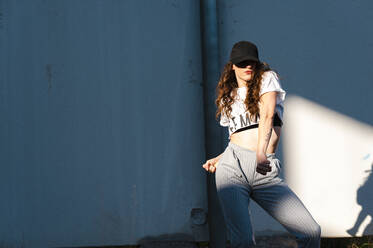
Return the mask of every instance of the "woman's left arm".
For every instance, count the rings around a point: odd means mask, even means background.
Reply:
[[[273,120],[275,111],[276,101],[276,97],[277,91],[271,91],[264,94],[260,97],[260,115],[258,131],[258,143],[256,155],[257,159],[257,171],[260,173],[265,175],[267,172],[271,171],[270,163],[267,159],[266,155],[266,151],[271,137],[273,125]]]

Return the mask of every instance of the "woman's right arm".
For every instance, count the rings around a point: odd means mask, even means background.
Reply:
[[[215,158],[217,161],[217,163],[220,159],[223,153],[221,153],[221,154],[215,157]]]

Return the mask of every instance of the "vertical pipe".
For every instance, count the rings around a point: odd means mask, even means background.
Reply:
[[[203,78],[205,125],[205,142],[206,158],[209,159],[216,156],[222,152],[223,145],[222,142],[222,131],[217,124],[215,117],[216,106],[214,105],[216,84],[219,78],[219,53],[218,38],[217,17],[216,0],[201,0],[201,23],[203,60]],[[215,174],[208,173],[207,179],[208,201],[208,219],[210,242],[209,247],[216,248],[224,248],[226,243],[226,229],[224,219],[217,196],[215,181]]]

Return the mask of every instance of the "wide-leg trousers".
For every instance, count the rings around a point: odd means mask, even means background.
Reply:
[[[215,173],[217,190],[218,196],[228,230],[230,231],[231,243],[231,248],[243,248],[252,247],[256,244],[254,233],[252,228],[249,207],[250,198],[253,200],[295,237],[299,247],[316,248],[320,247],[320,235],[321,231],[320,227],[297,196],[279,176],[282,166],[280,160],[273,154],[267,154],[267,158],[270,162],[272,170],[265,175],[256,172],[256,152],[245,148],[230,142],[224,152],[217,165]]]

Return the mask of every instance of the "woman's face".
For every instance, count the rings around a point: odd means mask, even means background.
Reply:
[[[252,79],[253,77],[255,66],[255,61],[246,60],[237,64],[233,64],[232,68],[235,72],[235,73],[237,80],[241,80],[248,81]]]

